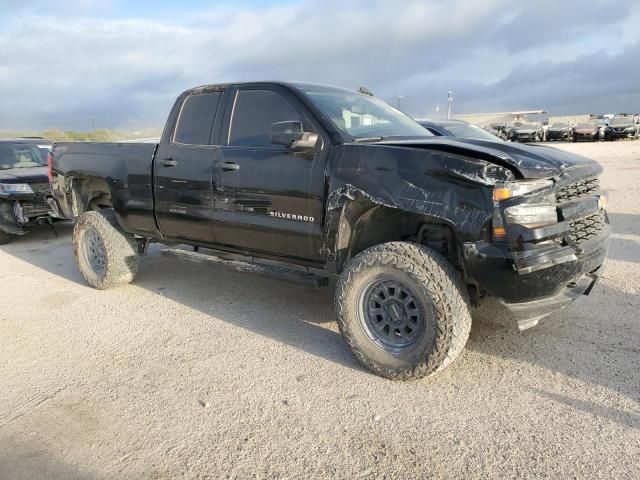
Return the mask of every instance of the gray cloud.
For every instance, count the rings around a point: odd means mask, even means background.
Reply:
[[[14,15],[0,19],[0,128],[88,128],[93,116],[99,126],[118,127],[132,122],[137,126],[160,126],[176,95],[188,86],[234,80],[289,79],[330,83],[354,88],[363,84],[391,103],[399,93],[406,97],[402,104],[408,113],[421,116],[433,115],[435,105],[444,106],[444,94],[450,88],[456,92],[455,110],[471,112],[544,107],[555,113],[596,112],[640,109],[638,82],[640,75],[640,34],[635,27],[640,17],[634,0],[592,0],[587,10],[582,0],[528,2],[520,6],[505,0],[450,0],[389,2],[377,1],[342,2],[313,0],[262,7],[237,8],[226,5],[172,19],[118,18],[101,16],[106,3],[89,0],[64,0],[64,15],[48,3],[47,13],[40,12],[41,2],[1,2],[2,7],[13,8]]]

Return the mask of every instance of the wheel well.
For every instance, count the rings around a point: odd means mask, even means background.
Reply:
[[[76,178],[72,179],[71,192],[71,196],[70,200],[73,212],[76,217],[89,210],[98,210],[106,208],[113,208],[113,203],[109,186],[104,179],[95,177],[85,177],[81,178]]]
[[[352,258],[361,252],[376,245],[393,241],[409,241],[428,246],[442,255],[455,267],[459,265],[455,234],[453,230],[441,220],[368,202],[353,202],[345,207],[339,231],[338,247],[340,270]]]

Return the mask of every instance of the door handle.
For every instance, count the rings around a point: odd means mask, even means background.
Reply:
[[[173,158],[167,158],[162,162],[165,167],[172,167],[176,166],[178,162],[177,161],[172,159]]]
[[[225,171],[237,171],[240,169],[240,165],[236,163],[232,162],[225,162],[220,165],[222,170]]]

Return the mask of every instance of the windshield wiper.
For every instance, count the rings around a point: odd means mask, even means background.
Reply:
[[[376,142],[384,140],[385,137],[379,136],[375,136],[371,137],[366,137],[356,138],[354,139],[354,143],[363,143]]]

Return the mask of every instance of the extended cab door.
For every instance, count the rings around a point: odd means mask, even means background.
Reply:
[[[156,208],[156,216],[160,230],[164,236],[168,238],[193,240],[210,243],[214,243],[213,218],[213,192],[212,181],[214,164],[217,158],[218,146],[212,140],[221,121],[218,114],[224,95],[224,89],[215,89],[194,91],[178,101],[169,121],[173,120],[175,127],[164,134],[155,157],[154,171]]]
[[[288,121],[301,121],[305,131],[320,133],[320,127],[312,120],[304,107],[295,96],[282,87],[252,85],[238,88],[231,92],[223,130],[226,137],[221,140],[220,156],[214,171],[214,226],[217,242],[234,248],[314,262],[320,260],[326,152],[328,147],[321,144],[315,151],[295,153],[288,147],[271,143],[271,130],[274,123]]]

